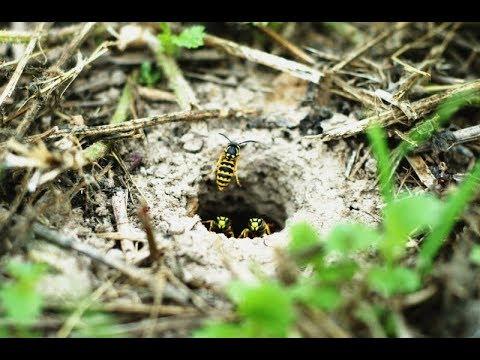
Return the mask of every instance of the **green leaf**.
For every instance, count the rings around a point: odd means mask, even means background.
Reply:
[[[291,291],[295,300],[303,302],[307,305],[319,308],[323,310],[330,311],[339,307],[342,302],[342,298],[338,289],[332,286],[322,286],[311,281],[306,281],[295,286]]]
[[[7,264],[6,269],[9,274],[15,279],[5,284],[0,288],[0,305],[4,310],[7,318],[20,325],[30,324],[35,321],[42,311],[42,298],[40,294],[37,290],[37,284],[46,269],[45,264],[38,264],[24,263],[12,261]]]
[[[415,230],[420,231],[436,226],[441,219],[442,203],[439,199],[429,194],[414,195],[402,194],[399,197],[387,205],[385,209],[385,223],[388,232],[400,233],[407,236]]]
[[[47,268],[46,264],[30,263],[24,263],[15,261],[11,261],[6,265],[7,272],[18,280],[22,282],[35,282],[40,279],[42,275],[43,275]]]
[[[358,265],[353,261],[342,261],[328,266],[324,266],[318,269],[316,273],[316,278],[324,283],[333,283],[342,282],[350,280],[354,276],[358,269]]]
[[[472,90],[466,90],[452,95],[448,98],[442,103],[438,106],[437,113],[443,123],[449,119],[458,111],[462,108],[469,105],[478,105],[480,98],[480,92]]]
[[[180,47],[190,48],[196,48],[202,46],[204,43],[203,38],[204,40],[204,31],[205,27],[201,25],[196,25],[187,28],[182,31],[181,34],[172,38],[173,43]]]
[[[0,326],[0,338],[8,338],[9,336],[8,328],[5,326]]]
[[[478,265],[480,265],[480,245],[474,245],[470,253],[470,261],[475,264]]]
[[[386,232],[386,237],[381,244],[381,249],[382,253],[387,260],[392,261],[403,255],[408,237],[417,233],[421,233],[430,228],[434,228],[441,220],[441,214],[443,207],[442,202],[438,199],[431,195],[426,194],[410,196],[403,194],[396,199],[388,203],[384,211],[384,221]]]
[[[168,23],[166,22],[161,22],[160,24],[160,28],[162,32],[157,36],[159,43],[159,51],[172,56],[174,55],[176,51],[176,47],[174,43],[173,44],[173,39],[174,35],[172,34],[171,29]]]
[[[264,283],[257,285],[249,285],[237,283],[230,287],[228,293],[237,304],[238,314],[242,316],[251,323],[253,327],[257,329],[257,336],[268,336],[281,337],[286,336],[288,328],[295,318],[292,300],[287,290],[272,282],[273,283]]]
[[[327,240],[327,248],[329,252],[336,251],[344,255],[346,255],[357,251],[364,250],[372,246],[376,246],[380,240],[380,235],[376,230],[361,224],[355,224],[344,224],[336,226],[330,234]]]
[[[42,306],[42,298],[36,291],[34,284],[16,283],[11,283],[3,286],[0,292],[0,302],[6,313],[8,318],[19,324],[28,324],[34,321],[38,317],[41,312]]]
[[[396,294],[413,292],[419,288],[421,284],[421,282],[419,274],[413,270],[402,267],[392,267],[387,266],[383,267],[375,267],[371,269],[368,275],[368,283],[371,289],[381,294],[386,297],[389,297]]]
[[[244,301],[245,293],[246,295],[251,288],[253,286],[249,284],[241,281],[233,281],[228,285],[227,289],[227,293],[230,298],[234,303],[238,304]]]
[[[318,244],[320,240],[319,236],[315,229],[309,224],[305,222],[301,222],[293,225],[290,229],[291,240],[289,244],[289,252],[296,252],[304,250]]]

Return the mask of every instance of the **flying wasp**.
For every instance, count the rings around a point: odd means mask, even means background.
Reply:
[[[255,237],[261,237],[265,235],[270,235],[271,233],[270,225],[263,219],[261,218],[250,218],[248,222],[248,227],[243,230],[239,236],[240,238]]]
[[[216,219],[212,220],[205,221],[201,222],[204,223],[208,225],[208,230],[225,234],[228,237],[234,237],[234,233],[232,227],[231,222],[229,218],[224,216],[217,216]]]
[[[234,175],[238,186],[241,186],[238,178],[237,171],[237,167],[240,150],[240,146],[246,143],[251,142],[255,142],[257,141],[249,140],[238,143],[231,141],[226,135],[219,133],[224,137],[229,141],[229,142],[224,151],[220,156],[217,162],[216,167],[216,181],[217,187],[219,191],[223,191],[227,188],[231,181]]]

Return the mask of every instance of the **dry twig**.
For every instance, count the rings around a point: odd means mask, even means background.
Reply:
[[[384,127],[397,123],[408,120],[407,116],[399,109],[392,109],[384,111],[377,115],[372,116],[354,123],[332,129],[322,134],[318,135],[306,136],[306,138],[315,139],[319,139],[323,141],[329,141],[337,139],[350,137],[365,131],[371,124],[376,123]],[[441,103],[449,97],[455,94],[465,91],[480,91],[480,80],[478,80],[465,84],[461,87],[425,98],[417,101],[411,104],[412,110],[418,114],[419,118],[424,116],[432,111]]]
[[[5,99],[11,96],[22,73],[28,61],[30,56],[38,42],[42,32],[43,32],[46,24],[42,21],[37,27],[35,31],[35,36],[32,37],[24,53],[18,62],[17,66],[13,74],[3,92],[0,96],[0,109]]]
[[[288,73],[293,76],[318,84],[322,76],[323,76],[321,72],[306,65],[277,56],[258,50],[246,46],[240,45],[234,42],[210,35],[205,35],[204,41],[206,45],[219,48],[231,55],[240,57],[272,68],[284,72]]]

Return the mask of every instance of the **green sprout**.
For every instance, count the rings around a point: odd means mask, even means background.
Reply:
[[[204,45],[204,34],[205,27],[201,25],[195,25],[184,29],[179,35],[173,34],[169,24],[163,21],[160,25],[161,32],[158,36],[159,46],[159,51],[170,56],[177,56],[181,48],[193,49]]]
[[[161,74],[159,70],[155,68],[154,68],[151,62],[146,61],[141,64],[140,71],[139,83],[142,85],[149,87],[154,87],[158,82],[161,78]]]

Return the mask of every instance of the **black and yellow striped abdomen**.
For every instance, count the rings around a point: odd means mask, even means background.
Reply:
[[[233,176],[235,175],[237,157],[228,157],[223,154],[217,164],[216,175],[216,181],[217,187],[219,191],[223,191],[229,185],[231,181]]]

